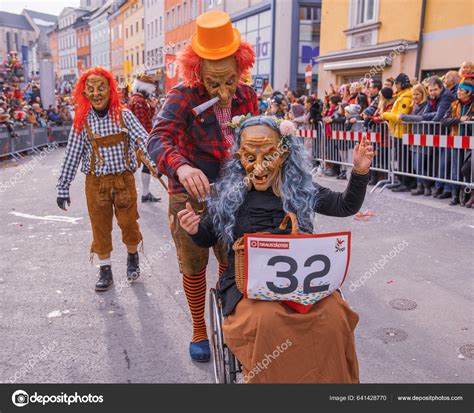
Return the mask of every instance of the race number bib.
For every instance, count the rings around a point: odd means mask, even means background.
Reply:
[[[305,305],[311,305],[329,295],[341,286],[346,276],[349,264],[351,232],[346,232],[325,234],[277,235],[266,234],[260,235],[244,234],[244,243],[247,257],[245,279],[245,296],[250,299],[277,301],[290,301]]]

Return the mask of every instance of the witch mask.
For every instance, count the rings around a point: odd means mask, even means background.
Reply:
[[[282,144],[281,138],[279,133],[268,126],[262,125],[253,125],[245,128],[241,134],[241,144],[236,156],[240,161],[244,168],[246,173],[245,181],[249,190],[253,187],[259,191],[265,191],[271,187],[274,189],[275,194],[279,195],[279,190],[281,178],[281,169],[288,155],[288,148]]]

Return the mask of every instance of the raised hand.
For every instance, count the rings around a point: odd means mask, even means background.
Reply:
[[[374,149],[370,142],[366,140],[365,135],[361,142],[356,145],[353,152],[353,159],[354,169],[358,172],[362,172],[364,173],[369,170],[371,164],[374,156]]]
[[[178,212],[177,216],[181,226],[188,234],[193,235],[197,233],[199,228],[200,216],[195,213],[190,203],[188,201],[186,204],[186,208]]]

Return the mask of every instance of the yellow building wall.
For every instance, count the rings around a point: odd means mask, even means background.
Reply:
[[[419,29],[421,14],[422,0],[380,0],[378,21],[381,22],[379,30],[377,43],[382,43],[400,39],[411,40],[418,41]],[[433,0],[427,0],[428,4]]]
[[[321,20],[321,30],[320,53],[321,55],[338,50],[346,49],[347,43],[346,36],[343,31],[348,29],[349,0],[327,0],[322,1]]]
[[[143,60],[144,41],[145,35],[142,26],[142,19],[144,16],[144,7],[141,0],[130,2],[130,11],[132,11],[128,16],[124,17],[124,60],[126,60],[127,55],[131,55],[133,52],[133,59],[132,72],[135,73],[139,69],[143,67],[145,62]],[[129,26],[133,25],[133,35],[130,35],[131,31]],[[125,35],[127,27],[129,32],[128,39]],[[137,65],[137,51],[139,55],[139,61]],[[138,33],[136,29],[136,23],[138,20]],[[138,8],[133,6],[138,4]],[[126,65],[124,64],[124,70]]]
[[[474,5],[473,0],[428,0],[426,14],[429,17],[425,21],[424,29],[425,33],[436,31],[449,29],[474,24]]]

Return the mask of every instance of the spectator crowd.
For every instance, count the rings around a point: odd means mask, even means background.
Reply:
[[[331,91],[326,91],[323,100],[315,96],[298,96],[296,92],[289,90],[285,93],[276,90],[268,99],[259,98],[260,113],[292,120],[299,129],[312,129],[321,121],[328,137],[332,130],[353,131],[385,131],[379,126],[383,122],[388,122],[388,133],[394,138],[395,164],[408,174],[433,176],[445,180],[473,182],[472,150],[465,152],[449,148],[425,148],[403,145],[402,136],[406,132],[429,134],[441,134],[473,136],[474,110],[473,106],[474,70],[472,62],[465,61],[458,70],[450,70],[443,77],[433,76],[419,83],[401,72],[396,78],[378,79],[366,79],[337,87],[331,84]],[[389,188],[395,192],[410,192],[414,196],[433,196],[438,199],[450,199],[450,205],[460,205],[472,208],[474,200],[474,193],[464,191],[461,185],[403,175],[396,175],[397,180]],[[338,163],[327,162],[323,173],[328,176],[334,176],[338,179],[347,179],[347,164],[351,164],[352,148],[345,140],[334,148]],[[382,136],[374,166],[380,168],[385,158],[387,163],[388,136]],[[371,170],[370,186],[387,178],[386,173]],[[437,122],[428,124],[422,122]]]

